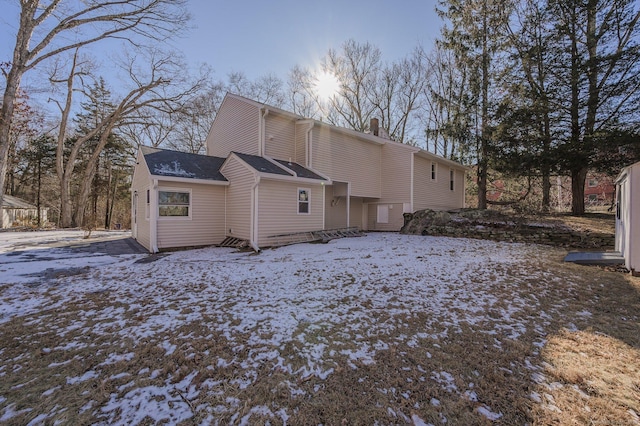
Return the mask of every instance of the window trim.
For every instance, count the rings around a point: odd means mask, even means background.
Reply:
[[[298,215],[311,215],[311,188],[306,188],[298,187],[297,190],[296,210]],[[304,191],[306,194],[306,200],[301,200],[301,195]],[[306,204],[306,212],[301,211],[301,206]]]
[[[158,191],[157,200],[157,204],[155,210],[158,220],[192,220],[193,203],[193,199],[192,188],[162,187],[159,187],[157,191]],[[160,200],[160,192],[188,193],[189,195],[188,215],[184,216],[164,216],[160,215],[160,209],[161,205]]]

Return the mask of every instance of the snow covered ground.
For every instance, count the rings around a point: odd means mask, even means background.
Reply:
[[[418,379],[472,405],[479,421],[498,421],[504,413],[483,399],[482,391],[457,373],[428,363],[439,344],[470,328],[490,339],[492,350],[502,351],[502,345],[523,338],[533,342],[532,358],[544,344],[551,315],[539,309],[545,285],[559,280],[542,267],[555,253],[546,247],[473,240],[377,233],[320,244],[295,245],[255,254],[224,248],[208,248],[170,253],[152,262],[138,262],[148,255],[88,255],[72,258],[64,248],[33,248],[56,244],[27,244],[16,235],[0,233],[0,325],[7,331],[25,327],[25,331],[4,338],[0,348],[0,379],[11,382],[0,389],[0,422],[39,424],[67,423],[136,424],[145,421],[177,423],[187,420],[206,425],[225,418],[224,423],[251,424],[258,420],[288,425],[302,403],[323,390],[323,383],[349,371],[372,371],[381,356],[402,347],[421,352],[423,361],[409,366]],[[434,396],[422,401],[408,391],[397,398],[411,400],[410,409],[388,408],[389,418],[380,423],[430,424],[425,410],[440,410],[446,407]],[[285,391],[285,398],[269,404],[241,396],[275,374],[282,378],[277,388]],[[79,234],[30,233],[29,240],[36,243],[59,238],[82,238]],[[32,384],[40,376],[47,377],[46,389]],[[63,268],[75,268],[73,274],[46,274]],[[401,392],[394,387],[378,389],[384,395]],[[532,375],[538,369],[530,364]]]

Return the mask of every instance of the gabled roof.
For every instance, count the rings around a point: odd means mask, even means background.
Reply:
[[[4,193],[3,198],[2,207],[8,209],[37,209],[37,207],[23,200],[13,196]]]
[[[304,167],[297,163],[288,161],[280,160],[274,160],[281,164],[285,167],[293,171],[298,177],[305,178],[322,180],[326,180],[325,178],[310,170]]]
[[[225,160],[224,158],[202,155],[162,149],[146,147],[141,147],[142,152],[150,173],[157,176],[219,181],[228,181],[219,170]]]
[[[240,153],[236,152],[231,152],[243,161],[249,166],[259,172],[269,174],[293,178],[319,180],[329,182],[329,180],[309,169],[304,167],[297,163],[293,162]]]
[[[293,174],[288,172],[282,168],[267,159],[263,157],[235,152],[232,152],[250,166],[259,172],[273,174],[288,176],[294,176]]]

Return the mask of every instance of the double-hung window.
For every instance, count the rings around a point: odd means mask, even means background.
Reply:
[[[298,188],[298,214],[310,214],[310,189],[302,188]]]
[[[187,190],[158,190],[158,213],[159,217],[191,217],[191,192]]]

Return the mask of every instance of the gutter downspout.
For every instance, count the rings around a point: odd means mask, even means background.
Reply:
[[[150,192],[150,207],[151,211],[149,212],[150,226],[150,248],[152,253],[158,253],[159,251],[157,243],[157,225],[158,203],[157,189],[158,187],[158,179],[153,179],[152,184],[152,189]]]
[[[251,204],[251,223],[250,240],[249,242],[254,251],[258,253],[260,249],[257,243],[258,237],[258,228],[259,224],[258,219],[258,211],[259,189],[260,177],[259,175],[255,177],[255,182],[252,187],[251,191],[252,197]]]
[[[269,109],[261,106],[260,110],[259,133],[259,139],[258,156],[264,156],[266,151],[266,124],[265,119],[269,113]]]
[[[305,157],[306,165],[304,165],[308,168],[312,168],[312,132],[314,125],[314,123],[310,123],[309,127],[306,130],[305,142],[306,146],[306,153]]]

